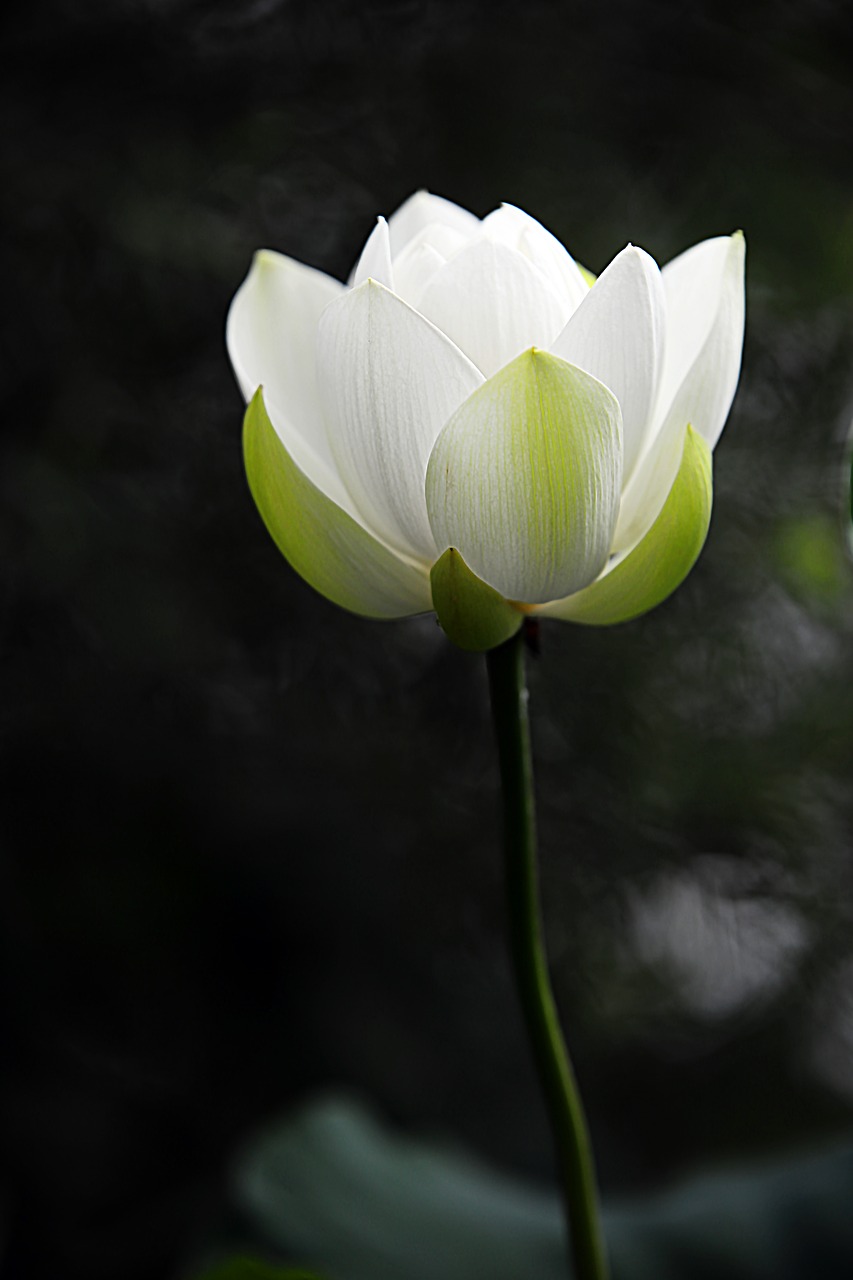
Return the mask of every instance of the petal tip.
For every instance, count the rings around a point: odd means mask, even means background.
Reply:
[[[659,273],[659,267],[657,262],[651,254],[640,246],[634,244],[629,242],[617,257],[621,259],[637,263],[641,267],[647,270],[651,270],[655,273]]]
[[[260,248],[254,252],[251,265],[259,270],[272,270],[279,264],[282,256],[274,251],[266,248]]]
[[[430,574],[432,600],[440,625],[450,640],[459,647],[470,652],[483,652],[502,644],[518,631],[523,621],[523,612],[472,571],[457,548],[451,546],[435,561]]]
[[[349,296],[360,296],[369,297],[370,295],[391,292],[387,287],[374,277],[369,276],[352,287],[349,291]]]
[[[746,241],[744,233],[741,229],[736,229],[727,237],[720,237],[728,242],[725,263],[729,270],[734,269],[744,269],[746,250]]]

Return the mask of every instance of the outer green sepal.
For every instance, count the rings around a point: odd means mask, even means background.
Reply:
[[[264,405],[262,389],[258,388],[245,413],[243,434],[244,460],[250,490],[268,531],[289,563],[312,587],[334,603],[359,615],[376,618],[400,617],[430,611],[430,601],[426,567],[417,566],[396,555],[326,495],[300,470],[277,434]]]
[[[566,599],[548,604],[536,612],[588,625],[611,625],[635,618],[657,606],[681,584],[698,558],[707,536],[712,510],[712,457],[710,448],[698,432],[687,426],[680,465],[669,494],[659,515],[643,538],[614,568],[588,587]]]
[[[431,572],[432,600],[439,622],[451,641],[464,650],[473,651],[485,651],[496,647],[512,637],[519,629],[523,620],[522,612],[471,571],[458,551],[452,547],[447,549],[433,566]]]

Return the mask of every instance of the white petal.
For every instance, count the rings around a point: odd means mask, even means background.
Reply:
[[[572,310],[579,305],[588,291],[589,285],[574,260],[559,240],[531,216],[512,205],[504,204],[483,220],[483,229],[486,234],[520,252],[540,270],[548,281],[564,298]]]
[[[443,198],[422,190],[415,193],[401,205],[389,219],[392,258],[396,256],[415,235],[431,224],[439,224],[461,233],[468,239],[479,233],[480,220],[468,211]]]
[[[616,394],[622,409],[624,441],[623,484],[629,479],[646,437],[656,397],[663,353],[665,308],[660,272],[654,260],[640,249],[628,245],[607,267],[550,348],[554,353],[592,374]]]
[[[418,310],[420,299],[429,281],[445,265],[446,259],[432,244],[416,238],[406,247],[395,261],[394,267],[395,279],[395,292],[413,307]]]
[[[659,515],[675,480],[681,460],[686,422],[680,423],[671,417],[654,438],[637,465],[633,475],[623,492],[612,548],[614,555],[628,550],[644,537]]]
[[[433,444],[449,416],[484,380],[476,368],[443,334],[399,298],[376,282],[368,281],[331,305],[324,313],[318,334],[318,366],[330,445],[344,481],[367,526],[403,552],[432,561],[436,552],[427,514],[424,487],[427,463]]]
[[[489,377],[523,351],[533,346],[547,349],[567,319],[568,308],[549,287],[540,274],[521,254],[484,237],[463,249],[432,277],[421,297],[419,310],[447,335]]]
[[[316,373],[315,349],[318,320],[327,305],[346,291],[344,286],[333,278],[273,251],[263,250],[255,254],[249,274],[233,299],[226,322],[226,343],[234,371],[245,399],[250,400],[259,386],[263,385],[268,413],[283,442],[312,481],[337,502],[346,502],[326,437]]]
[[[376,226],[368,238],[350,281],[352,287],[356,287],[370,277],[390,289],[394,290],[394,277],[392,268],[389,231],[387,222],[383,217],[379,217]]]
[[[662,270],[668,303],[665,372],[674,368],[668,353],[674,343],[678,345],[677,361],[688,359],[698,333],[704,335],[664,415],[659,413],[668,393],[661,387],[652,435],[623,494],[613,551],[624,551],[645,535],[661,510],[677,473],[684,430],[690,424],[712,448],[718,439],[733,399],[740,367],[744,322],[744,266],[745,244],[740,233],[700,244]],[[674,326],[681,320],[686,333],[680,334]],[[703,325],[697,323],[697,311],[703,311]],[[704,308],[711,308],[710,320],[704,314]]]
[[[469,243],[469,238],[457,230],[439,223],[430,223],[421,229],[405,246],[394,260],[395,292],[417,309],[421,297],[430,279],[447,261]]]
[[[708,240],[688,250],[663,268],[662,276],[667,300],[667,346],[655,419],[661,425],[670,412],[693,425],[713,448],[722,430],[736,390],[741,360],[744,325],[744,271],[745,243],[742,234]]]
[[[471,242],[472,236],[462,232],[458,229],[441,223],[432,222],[427,224],[413,236],[394,258],[395,263],[405,260],[409,252],[413,252],[423,245],[436,251],[445,262]]]

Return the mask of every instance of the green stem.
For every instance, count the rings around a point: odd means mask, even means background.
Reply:
[[[506,876],[510,940],[519,993],[551,1122],[563,1194],[575,1280],[607,1280],[608,1268],[600,1224],[593,1158],[577,1084],[561,1032],[548,973],[539,905],[533,774],[524,665],[524,630],[511,640],[487,653],[492,709],[500,763],[504,807]]]

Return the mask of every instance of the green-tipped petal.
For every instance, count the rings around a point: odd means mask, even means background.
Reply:
[[[523,618],[521,611],[473,573],[455,548],[448,548],[434,565],[430,574],[433,604],[441,626],[451,641],[461,648],[470,651],[484,651],[496,647],[512,637],[521,625]]]
[[[535,604],[564,597],[594,581],[607,562],[620,498],[622,459],[621,415],[618,400],[605,385],[558,357],[533,348],[523,353],[467,398],[453,414],[435,444],[427,469],[426,501],[437,547],[457,546],[472,570],[507,598]]]
[[[596,582],[567,599],[552,602],[539,610],[541,614],[589,625],[609,625],[630,620],[652,609],[665,599],[679,586],[695,563],[704,544],[710,523],[712,503],[712,455],[707,443],[688,425],[685,435],[680,466],[670,492],[658,517],[641,541]]]
[[[244,421],[244,460],[251,493],[268,530],[287,561],[314,589],[339,606],[361,615],[376,618],[400,617],[428,611],[432,608],[426,569],[406,561],[390,550],[323,493],[298,468],[272,426],[259,388],[248,406]]]

